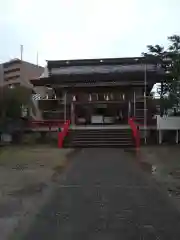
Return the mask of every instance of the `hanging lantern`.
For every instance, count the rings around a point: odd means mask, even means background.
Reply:
[[[87,100],[92,101],[92,97],[90,93],[89,95],[89,99]]]
[[[106,100],[109,101],[109,95],[107,93]]]
[[[74,94],[73,99],[73,101],[76,101],[76,96]]]

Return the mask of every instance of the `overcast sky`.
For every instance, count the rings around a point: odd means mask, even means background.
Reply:
[[[39,63],[45,65],[45,60],[57,59],[94,58],[138,56],[145,50],[147,44],[155,44],[157,43],[167,45],[166,37],[173,34],[180,34],[180,0],[153,0],[149,1],[145,0],[50,0],[0,0],[0,63],[11,58],[20,57],[20,44],[24,45],[23,59],[28,61],[36,63],[36,53],[39,52]]]

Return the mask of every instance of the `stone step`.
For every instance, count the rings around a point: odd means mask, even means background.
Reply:
[[[77,143],[72,143],[66,144],[64,145],[65,149],[67,146],[68,148],[71,147],[76,147],[74,148],[79,147],[114,147],[129,148],[133,148],[134,146],[134,144],[130,143],[126,144],[128,143],[100,143],[102,142],[97,143],[91,142],[92,143],[86,142],[79,142]]]
[[[131,135],[130,137],[125,137],[127,138],[123,137],[120,136],[116,137],[111,136],[113,137],[107,137],[91,136],[92,137],[86,136],[83,137],[79,136],[75,136],[73,137],[72,135],[71,139],[74,140],[82,140],[91,141],[89,140],[98,141],[103,141],[101,140],[110,141],[114,140],[117,141],[125,141],[131,139]]]
[[[93,145],[91,144],[96,145],[101,145],[99,144],[104,145],[102,144],[111,145],[132,145],[132,142],[130,141],[126,141],[120,142],[114,141],[108,142],[110,141],[72,141],[73,146],[74,145],[78,144],[82,144],[89,145],[87,144]]]
[[[93,130],[95,129],[77,130],[73,130],[71,129],[68,134],[65,140],[64,146],[67,147],[95,147],[105,147],[109,146],[128,147],[132,147],[134,144],[132,136],[131,131],[130,129],[101,129]]]
[[[117,137],[120,136],[122,137],[131,136],[131,132],[127,133],[121,133],[123,134],[115,133],[68,133],[71,134],[77,135],[82,137],[86,136],[91,137],[95,136],[98,137],[96,136],[106,137],[104,136],[109,137],[113,136]]]

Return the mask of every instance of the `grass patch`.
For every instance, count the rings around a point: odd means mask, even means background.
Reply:
[[[66,156],[69,151],[68,149],[59,149],[54,147],[46,146],[39,146],[31,147],[33,146],[27,147],[23,146],[19,147],[12,147],[11,146],[7,147],[1,148],[0,155],[0,166],[13,166],[11,167],[17,170],[22,170],[28,167],[28,165],[37,165],[41,167],[49,167],[54,168],[58,166],[64,165],[65,159],[66,161]]]

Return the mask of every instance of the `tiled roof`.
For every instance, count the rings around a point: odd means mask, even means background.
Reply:
[[[134,64],[132,65],[104,65],[100,66],[96,65],[86,66],[68,66],[56,68],[52,68],[51,70],[51,74],[54,75],[59,75],[84,74],[104,74],[119,73],[123,73],[144,72],[146,68],[147,71],[155,72],[160,70],[156,65],[152,64],[147,64],[145,67],[145,64]]]

